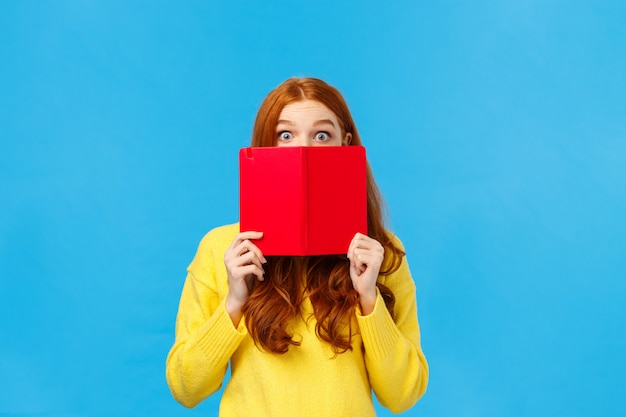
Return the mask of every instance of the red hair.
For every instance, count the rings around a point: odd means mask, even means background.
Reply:
[[[247,330],[257,345],[267,351],[275,353],[286,353],[290,345],[300,345],[288,331],[288,325],[300,312],[301,303],[307,295],[312,304],[316,321],[316,335],[331,345],[336,354],[351,349],[351,339],[356,330],[353,320],[358,301],[358,295],[352,285],[349,273],[349,262],[345,255],[329,255],[309,257],[266,257],[268,262],[265,266],[265,281],[257,283],[243,309]],[[313,78],[289,78],[270,93],[261,104],[254,126],[251,146],[256,147],[276,146],[276,125],[282,110],[287,104],[308,99],[320,102],[330,109],[337,117],[343,138],[347,133],[351,135],[350,147],[361,145],[361,140],[345,100],[338,90],[321,80]],[[384,227],[382,197],[375,182],[370,167],[367,163],[367,185],[368,235],[381,243],[385,250],[385,259],[379,275],[389,275],[400,267],[404,252],[394,245]],[[392,292],[379,282],[378,287],[387,307],[392,315],[395,298]]]

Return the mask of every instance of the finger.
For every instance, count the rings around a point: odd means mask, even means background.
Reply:
[[[262,280],[264,279],[264,273],[263,269],[254,264],[250,264],[246,265],[240,266],[233,268],[232,273],[232,277],[236,282],[241,281],[246,281],[247,276],[256,276],[257,279]]]
[[[242,232],[238,234],[237,235],[233,241],[230,246],[230,248],[233,248],[237,246],[242,242],[246,240],[254,240],[262,238],[263,234],[263,232],[251,231],[245,231],[247,232]]]
[[[361,264],[363,263],[368,264],[377,265],[379,268],[384,259],[384,248],[375,246],[377,247],[371,248],[366,248],[358,247],[353,250],[352,258],[357,262]]]
[[[354,249],[358,247],[362,235],[359,233],[357,233],[350,242],[348,250],[348,258],[352,259],[354,255]]]
[[[363,265],[359,266],[360,265],[356,265],[352,267],[354,273],[356,277],[360,277],[363,273],[367,271],[367,267]]]
[[[235,256],[240,256],[248,252],[252,252],[256,254],[256,255],[263,263],[267,262],[262,252],[254,243],[249,240],[244,240],[237,246],[233,250]]]
[[[349,253],[351,253],[356,246],[358,239],[360,239],[361,233],[356,233],[351,240],[349,245],[348,252]]]
[[[383,250],[383,246],[377,240],[361,235],[363,236],[358,238],[354,240],[355,247],[372,250]]]
[[[352,261],[350,264],[350,276],[352,277],[356,277],[360,276],[361,271],[357,269],[355,264]]]
[[[350,259],[350,264],[349,268],[350,270],[351,276],[356,277],[360,276],[362,272],[362,266],[354,259]]]
[[[368,248],[373,248],[378,246],[382,247],[378,241],[368,236],[361,233],[356,233],[350,243],[348,251],[350,251],[357,247]]]
[[[384,257],[384,248],[378,241],[361,233],[356,233],[349,246],[347,256],[356,266],[359,271],[365,271],[369,265],[372,265],[379,269]]]
[[[236,271],[242,267],[250,265],[254,265],[263,271],[261,260],[257,257],[255,252],[250,251],[240,256],[234,256],[230,255],[225,257],[225,262],[227,269],[232,274],[237,274]]]
[[[254,264],[250,264],[245,266],[240,267],[238,271],[245,277],[250,275],[255,276],[259,281],[263,281],[264,279],[264,270],[256,265]]]
[[[379,268],[384,258],[383,254],[379,252],[370,250],[365,250],[360,248],[356,248],[354,252],[354,262],[358,268],[368,267],[372,267]]]
[[[243,266],[251,264],[255,264],[257,266],[261,269],[263,269],[262,262],[255,252],[251,251],[250,251],[237,258],[240,266]]]
[[[362,258],[356,257],[351,263],[351,268],[355,268],[353,269],[358,272],[358,275],[366,270],[368,266],[368,263]]]
[[[349,258],[351,254],[355,245],[355,240],[359,234],[358,232],[351,240],[349,244],[349,245],[347,252]]]
[[[370,263],[371,261],[370,257],[363,253],[355,253],[354,261],[355,265],[355,267],[359,270],[364,271]]]

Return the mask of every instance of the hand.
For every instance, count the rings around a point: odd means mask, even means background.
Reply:
[[[237,235],[225,253],[224,260],[227,272],[229,286],[229,290],[226,300],[226,309],[236,327],[238,325],[242,315],[241,310],[243,306],[249,297],[254,280],[264,281],[264,271],[262,265],[267,262],[261,251],[251,240],[259,239],[263,236],[262,232],[249,231],[240,233]]]
[[[362,313],[366,315],[372,312],[374,308],[377,296],[376,289],[376,284],[379,273],[384,257],[384,248],[378,241],[358,232],[353,238],[349,246],[347,256],[350,261],[350,275],[353,285],[359,296]]]

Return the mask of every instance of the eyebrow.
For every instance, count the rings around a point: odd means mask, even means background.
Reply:
[[[333,126],[334,127],[336,127],[332,120],[328,119],[321,119],[314,122],[313,125],[314,126],[329,124]],[[276,125],[282,124],[293,125],[295,124],[291,121],[287,120],[278,120]]]
[[[332,120],[328,119],[322,119],[313,123],[313,126],[323,125],[328,124],[333,125],[331,126],[336,127]]]

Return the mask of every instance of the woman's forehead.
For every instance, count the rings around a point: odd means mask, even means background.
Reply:
[[[290,117],[302,117],[306,116],[310,118],[336,119],[336,115],[326,106],[321,102],[307,99],[291,103],[285,106],[280,113],[279,119],[287,119]]]

